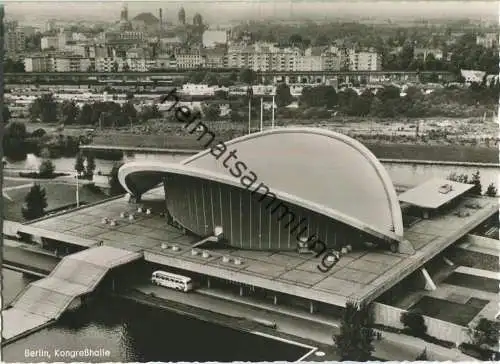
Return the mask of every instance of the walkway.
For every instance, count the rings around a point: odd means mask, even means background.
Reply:
[[[290,335],[301,338],[306,338],[331,350],[333,346],[333,335],[339,333],[339,328],[332,326],[338,324],[335,320],[329,319],[323,321],[324,317],[312,315],[292,308],[252,301],[251,297],[240,297],[229,293],[205,289],[199,289],[195,292],[187,294],[149,284],[145,284],[135,287],[138,291],[147,294],[155,293],[155,297],[181,303],[185,305],[223,314],[237,318],[244,318],[251,320],[260,319],[277,323],[277,333]],[[382,332],[383,340],[373,342],[375,346],[374,356],[381,359],[403,361],[413,360],[426,348],[430,360],[460,360],[475,361],[475,359],[467,356],[455,349],[449,349],[428,343],[420,339],[404,335]]]
[[[470,275],[487,278],[496,280],[500,280],[500,273],[498,272],[494,272],[487,270],[480,269],[463,266],[459,266],[455,271],[457,273],[461,273],[465,274]]]
[[[142,254],[106,246],[101,246],[64,257],[49,276],[31,283],[15,298],[8,309],[2,312],[3,329],[2,336],[6,341],[12,341],[23,336],[27,333],[58,319],[63,312],[70,306],[75,299],[85,294],[92,292],[110,269],[133,261],[141,258]]]

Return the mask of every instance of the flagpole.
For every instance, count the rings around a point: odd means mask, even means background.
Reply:
[[[248,132],[250,135],[251,131],[251,97],[249,97],[248,100]]]
[[[273,94],[272,101],[272,127],[274,130],[275,122],[275,97]]]
[[[79,181],[78,176],[79,172],[77,170],[76,175],[76,202],[78,208],[79,206]]]
[[[261,108],[260,123],[260,131],[264,130],[263,129],[263,99],[261,96]]]

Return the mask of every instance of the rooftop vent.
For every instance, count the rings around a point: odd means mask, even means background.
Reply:
[[[167,249],[168,247],[169,246],[165,243],[162,243],[161,245],[161,249]]]
[[[229,263],[230,259],[228,256],[223,256],[222,258],[222,262],[225,263]]]
[[[209,252],[207,251],[203,251],[202,255],[204,259],[205,258],[209,258],[210,256]]]
[[[180,251],[180,249],[177,245],[173,245],[175,246],[172,246],[172,250],[178,252],[176,251]]]
[[[126,218],[128,216],[127,212],[121,212],[120,215],[121,218]]]
[[[195,249],[192,249],[191,251],[191,255],[196,256],[197,256],[199,252]]]
[[[138,213],[142,213],[143,212],[143,208],[141,207],[140,206],[137,210]]]
[[[133,221],[135,218],[134,214],[131,213],[128,217],[130,221]]]
[[[111,220],[110,225],[112,226],[116,226],[117,224],[116,220],[112,219],[114,220]]]
[[[146,211],[146,215],[151,215],[152,211],[149,207]]]
[[[239,258],[235,258],[234,260],[234,264],[236,265],[240,265],[242,264],[242,260]]]
[[[102,224],[108,224],[109,220],[106,216],[105,218],[102,219]]]
[[[441,186],[440,186],[438,190],[438,192],[442,194],[446,194],[452,191],[453,189],[452,185],[450,184],[445,184]]]

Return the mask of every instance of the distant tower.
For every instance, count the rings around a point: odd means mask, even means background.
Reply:
[[[120,16],[120,20],[123,21],[128,21],[128,8],[126,4],[124,4],[124,5],[121,12]]]
[[[198,13],[196,13],[193,18],[193,25],[197,26],[201,26],[203,24],[203,20],[202,16]]]
[[[185,11],[183,7],[181,7],[180,11],[179,9],[178,18],[179,24],[184,25],[185,25],[186,21],[186,16]]]

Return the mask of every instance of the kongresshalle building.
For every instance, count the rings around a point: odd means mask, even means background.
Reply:
[[[402,297],[409,291],[435,289],[432,274],[425,269],[445,263],[450,246],[458,245],[479,227],[498,226],[498,199],[467,193],[474,185],[436,178],[397,193],[384,167],[366,147],[348,136],[321,129],[305,128],[280,128],[252,134],[220,144],[208,129],[196,127],[190,133],[209,149],[176,163],[145,159],[123,165],[118,172],[118,179],[134,198],[116,197],[21,224],[11,224],[12,234],[21,234],[35,244],[65,252],[62,261],[47,280],[42,280],[27,291],[26,300],[31,300],[30,292],[50,283],[50,289],[67,290],[59,282],[84,279],[93,284],[98,281],[91,275],[114,269],[132,258],[147,270],[138,287],[148,286],[153,270],[160,269],[190,277],[197,284],[200,294],[220,294],[223,290],[226,297],[239,293],[279,304],[296,306],[311,312],[323,312],[336,317],[348,301],[390,303],[393,297]],[[26,307],[38,307],[30,301],[29,305],[14,309],[11,323],[22,316]],[[103,261],[103,267],[96,271],[96,261]],[[391,316],[381,315],[382,324]],[[326,251],[319,257],[317,247]]]
[[[376,244],[396,252],[403,239],[403,225],[401,211],[395,189],[385,169],[372,153],[360,143],[344,135],[320,129],[304,128],[287,128],[252,134],[224,143],[210,142],[210,148],[178,164],[156,162],[134,162],[124,165],[119,172],[119,180],[132,195],[140,196],[159,184],[164,186],[166,208],[175,222],[201,238],[213,235],[214,230],[222,228],[225,244],[240,249],[286,251],[296,251],[300,241],[322,241],[327,249],[340,250],[347,245],[356,246],[368,243]]]

